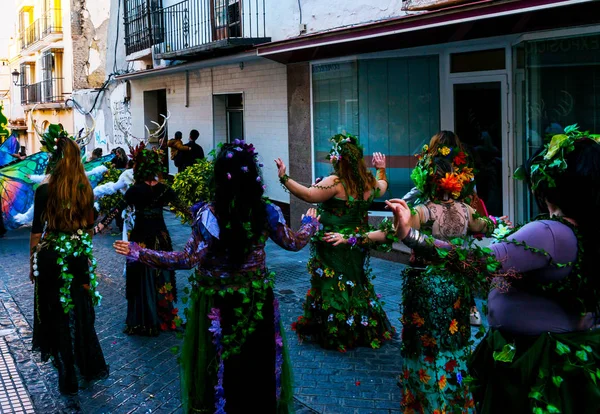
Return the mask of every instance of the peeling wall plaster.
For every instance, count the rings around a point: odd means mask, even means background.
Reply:
[[[71,0],[71,19],[73,50],[73,89],[99,88],[106,78],[106,56],[109,20],[110,3],[96,0]]]

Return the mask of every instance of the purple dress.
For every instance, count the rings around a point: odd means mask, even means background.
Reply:
[[[571,266],[558,268],[550,263],[567,263],[575,261],[578,253],[577,238],[571,229],[564,224],[551,220],[539,220],[528,224],[510,236],[510,241],[525,242],[528,246],[546,251],[548,256],[528,250],[521,246],[508,242],[497,243],[490,246],[496,258],[502,265],[504,270],[513,270],[522,275],[522,279],[513,284],[505,293],[495,289],[490,292],[488,298],[488,318],[490,327],[516,334],[529,335],[538,335],[545,332],[562,333],[590,329],[593,325],[593,319],[590,313],[582,318],[576,311],[571,311],[552,299],[528,291],[527,287],[532,284],[544,284],[560,280],[569,276],[572,270]]]
[[[219,238],[219,225],[210,204],[203,204],[196,213],[191,236],[182,252],[159,252],[141,248],[134,244],[128,259],[137,260],[149,266],[165,269],[183,269],[197,267],[197,272],[189,279],[192,285],[185,336],[181,356],[181,385],[185,412],[209,412],[246,413],[251,412],[286,413],[292,398],[290,366],[287,361],[278,303],[273,294],[274,274],[266,269],[265,241],[267,237],[286,250],[297,251],[306,246],[318,228],[318,221],[305,216],[298,232],[293,232],[286,224],[280,209],[272,204],[265,204],[267,219],[263,236],[241,266],[234,265],[223,252],[214,248],[213,241]]]

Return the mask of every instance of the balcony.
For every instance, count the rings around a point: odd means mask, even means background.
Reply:
[[[20,33],[20,42],[21,50],[23,55],[31,54],[45,46],[46,42],[48,44],[61,39],[62,37],[62,16],[61,9],[49,9],[43,16],[36,20],[29,26]]]
[[[148,2],[143,10],[149,10],[150,16],[141,19],[139,13],[126,21],[126,42],[128,54],[153,46],[154,55],[160,59],[188,59],[210,54],[212,55],[228,53],[271,41],[266,35],[265,0],[185,0],[168,7],[158,7],[156,0],[126,0],[130,2]]]
[[[24,85],[21,88],[21,105],[28,105],[50,103],[63,103],[65,100],[63,93],[63,78],[51,78],[34,84]]]

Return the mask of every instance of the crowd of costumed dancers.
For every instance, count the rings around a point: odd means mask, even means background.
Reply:
[[[164,331],[185,330],[180,355],[182,399],[185,413],[292,413],[292,373],[278,301],[274,293],[275,275],[268,269],[265,247],[269,239],[284,250],[297,251],[310,246],[307,276],[311,285],[299,315],[290,328],[305,342],[342,353],[357,347],[379,348],[396,335],[373,285],[369,257],[371,249],[389,251],[398,240],[413,250],[409,267],[397,267],[402,284],[401,372],[396,373],[402,396],[398,403],[403,413],[596,413],[600,403],[600,333],[599,329],[600,284],[594,260],[600,252],[600,221],[594,213],[600,208],[600,139],[573,126],[550,138],[513,176],[526,182],[545,215],[515,229],[507,217],[490,217],[476,191],[476,171],[470,151],[451,131],[440,131],[419,151],[417,164],[410,174],[415,188],[403,198],[385,201],[394,218],[374,227],[366,224],[372,200],[385,198],[388,185],[385,154],[373,153],[369,167],[358,137],[347,134],[334,135],[328,157],[333,172],[307,188],[288,175],[283,159],[275,159],[280,183],[294,196],[317,207],[307,209],[297,230],[289,228],[279,207],[267,200],[259,150],[243,139],[221,145],[212,153],[209,198],[186,206],[165,179],[163,151],[141,145],[90,162],[82,158],[81,146],[89,143],[90,128],[74,139],[60,125],[51,125],[44,131],[38,131],[44,150],[0,168],[3,217],[8,230],[31,222],[31,280],[35,285],[34,349],[57,368],[61,393],[77,394],[80,380],[90,381],[110,375],[94,327],[94,307],[101,303],[101,279],[97,274],[91,239],[116,218],[123,227],[123,238],[114,243],[115,252],[127,257],[125,268],[127,309],[124,332],[130,335],[157,335]],[[166,205],[180,212],[191,224],[191,236],[182,251],[174,251],[163,215]],[[475,297],[487,297],[488,329],[475,344],[471,329]],[[183,290],[176,285],[175,269],[192,269],[185,320],[174,305]],[[487,248],[477,239],[494,240]]]

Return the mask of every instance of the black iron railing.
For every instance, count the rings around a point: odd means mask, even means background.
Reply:
[[[35,43],[42,40],[52,34],[57,34],[62,33],[62,14],[61,9],[49,9],[43,16],[36,20],[29,26],[23,30],[20,34],[21,50],[26,49]]]
[[[66,101],[63,94],[63,78],[52,78],[43,81],[28,85],[21,86],[21,105],[28,105],[42,103],[58,103]]]
[[[125,4],[124,16],[125,32],[125,43],[127,55],[149,48],[154,44],[162,41],[163,14],[158,11],[162,10],[162,0],[124,0]]]
[[[158,56],[173,55],[179,52],[208,49],[225,46],[239,44],[251,45],[263,41],[266,37],[265,0],[185,0],[172,6],[162,9],[164,41],[154,45],[154,51]]]

